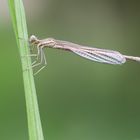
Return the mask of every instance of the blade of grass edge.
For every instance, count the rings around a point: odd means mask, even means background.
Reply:
[[[23,79],[25,92],[25,96],[27,113],[28,125],[29,139],[32,140],[44,140],[44,138],[41,123],[39,111],[37,99],[36,92],[33,75],[32,69],[29,68],[30,65],[31,67],[31,61],[30,57],[25,57],[29,55],[30,51],[29,52],[28,37],[27,28],[25,14],[23,5],[22,0],[8,0],[9,4],[9,7],[12,21],[18,47],[20,55],[22,68],[23,72]]]

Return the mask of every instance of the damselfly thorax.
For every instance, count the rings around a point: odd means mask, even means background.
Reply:
[[[114,64],[114,65],[118,64],[122,64],[126,62],[127,59],[138,61],[140,62],[140,57],[129,56],[121,54],[120,52],[111,50],[95,48],[85,46],[81,45],[80,45],[66,41],[57,40],[53,38],[48,38],[40,40],[36,36],[32,35],[29,40],[29,41],[31,45],[35,45],[37,49],[36,59],[37,60],[33,62],[32,67],[35,67],[42,64],[43,66],[37,72],[37,73],[43,69],[46,65],[47,63],[45,55],[43,51],[43,48],[47,47],[50,48],[60,49],[72,52],[84,58],[98,62],[103,63],[110,64]]]

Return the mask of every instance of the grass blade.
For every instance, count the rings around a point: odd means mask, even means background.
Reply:
[[[22,68],[23,72],[23,78],[25,93],[26,104],[27,112],[28,123],[29,137],[30,140],[44,140],[41,123],[38,105],[37,99],[35,86],[34,82],[33,73],[32,69],[29,69],[29,66],[31,66],[31,61],[30,57],[25,57],[28,56],[30,54],[28,42],[28,37],[26,21],[24,9],[23,5],[22,0],[8,0],[9,2],[9,7],[13,25],[14,30],[19,51],[20,55]]]

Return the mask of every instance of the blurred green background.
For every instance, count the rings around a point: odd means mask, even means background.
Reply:
[[[48,49],[45,50],[48,66],[37,75],[35,76],[35,80],[39,104],[45,139],[52,140],[140,140],[140,63],[130,61],[121,66],[108,65],[89,61],[71,53],[58,50]],[[115,50],[128,55],[140,56],[140,1],[122,0],[29,0],[23,0],[26,12],[29,35],[34,34],[40,38],[53,37],[57,39],[69,41],[84,45]],[[9,16],[7,3],[5,0],[1,0],[0,11],[0,91],[0,140],[27,140],[28,136],[25,101],[21,67],[19,54],[15,39],[11,21]]]

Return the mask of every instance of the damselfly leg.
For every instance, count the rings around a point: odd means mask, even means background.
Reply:
[[[44,67],[45,69],[45,67],[47,64],[46,57],[44,53],[43,47],[39,48],[41,47],[36,48],[38,49],[37,56],[37,60],[36,60],[33,62],[31,67],[33,68],[37,66],[42,65],[42,67],[36,72],[33,74],[35,75],[40,72]],[[38,63],[38,61],[39,61],[39,62]]]
[[[39,59],[40,53],[41,53],[39,45],[36,46],[37,49],[37,53],[36,54],[33,54],[33,55],[36,55],[36,60],[35,60],[32,62],[32,67],[35,63],[37,63]],[[34,45],[35,46],[35,45]],[[31,54],[32,55],[32,54]]]

